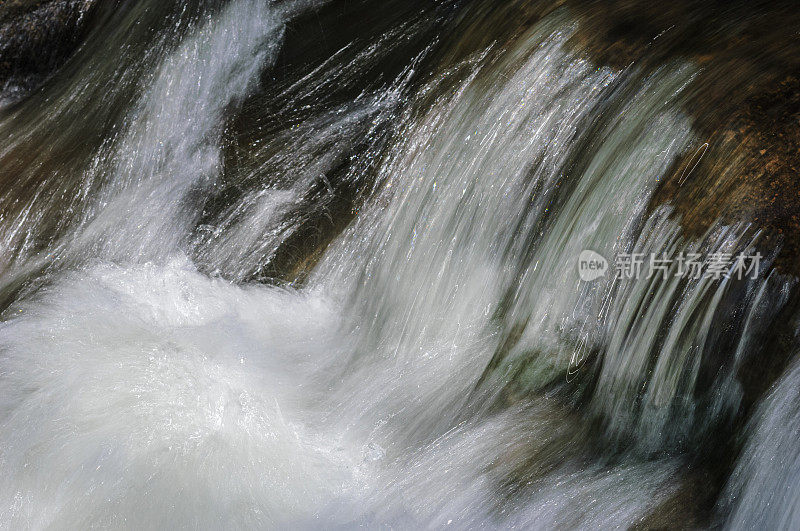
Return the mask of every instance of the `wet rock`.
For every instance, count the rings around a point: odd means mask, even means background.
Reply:
[[[800,88],[800,11],[790,2],[714,2],[680,1],[662,5],[634,0],[613,0],[601,8],[597,2],[576,0],[568,3],[582,19],[573,44],[596,63],[651,72],[674,60],[693,62],[699,70],[688,88],[683,110],[693,118],[697,141],[667,170],[650,202],[650,212],[668,203],[687,238],[699,240],[720,220],[726,224],[749,224],[754,235],[759,234],[756,245],[765,255],[775,256],[770,265],[777,273],[800,277]],[[714,503],[739,454],[740,444],[735,434],[740,432],[759,401],[790,362],[794,350],[800,305],[796,289],[765,331],[737,373],[743,396],[735,423],[693,453],[699,472],[690,474],[681,489],[640,523],[639,528],[696,528],[709,525]],[[704,362],[704,371],[714,374],[733,355],[733,345]],[[729,302],[739,307],[744,295]]]
[[[753,92],[728,118],[725,123],[709,132],[700,144],[675,163],[653,199],[653,205],[668,202],[675,206],[675,215],[680,218],[684,230],[691,236],[702,234],[717,218],[732,223],[740,221],[751,222],[762,231],[761,246],[768,249],[781,247],[774,266],[782,272],[800,276],[800,192],[797,187],[800,164],[800,81],[796,75],[787,74],[782,80]]]
[[[639,522],[630,528],[634,530],[663,529],[682,529],[686,530],[708,528],[711,522],[709,516],[713,510],[717,488],[711,475],[706,471],[700,470],[688,471],[676,492],[661,503]]]
[[[800,194],[796,191],[797,171],[800,166],[800,72],[800,13],[793,2],[769,2],[681,0],[662,5],[640,0],[613,0],[601,3],[591,0],[572,0],[565,3],[581,20],[572,45],[597,64],[621,68],[637,68],[649,73],[676,59],[695,64],[699,70],[688,88],[683,110],[693,117],[699,141],[666,173],[651,203],[651,211],[665,203],[671,204],[687,235],[699,239],[719,218],[728,223],[749,222],[763,231],[762,244],[765,248],[782,247],[774,266],[782,272],[800,275],[800,261],[794,259],[800,250]]]
[[[687,102],[687,110],[698,119],[696,124],[708,132],[724,124],[744,100],[800,67],[800,41],[796,29],[800,23],[800,14],[795,3],[785,1],[769,2],[738,0],[681,0],[661,4],[643,0],[568,0],[567,5],[580,18],[580,25],[574,39],[575,45],[599,64],[621,68],[634,67],[652,71],[675,59],[688,60],[700,66],[701,70],[689,89],[693,96]]]
[[[10,0],[0,6],[0,95],[10,96],[34,88],[66,60],[84,37],[96,0]]]

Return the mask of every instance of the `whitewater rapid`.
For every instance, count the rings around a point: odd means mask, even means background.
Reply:
[[[514,40],[500,55],[492,46],[414,85],[411,79],[430,50],[425,47],[394,80],[296,124],[268,142],[252,145],[253,158],[230,185],[222,164],[226,123],[263,85],[275,63],[292,19],[315,7],[314,3],[235,0],[192,25],[138,83],[139,96],[79,174],[76,196],[61,223],[42,237],[54,189],[43,189],[3,227],[5,295],[11,299],[0,324],[0,520],[6,528],[262,528],[443,527],[600,528],[633,526],[679,491],[686,463],[680,452],[738,407],[742,397],[734,373],[754,336],[768,294],[785,292],[792,282],[776,277],[752,279],[735,363],[714,380],[707,397],[691,397],[703,357],[716,348],[710,330],[728,292],[728,283],[606,279],[582,284],[574,263],[583,248],[601,252],[750,249],[755,237],[747,227],[718,225],[701,242],[685,241],[667,208],[647,213],[649,197],[669,164],[698,140],[679,104],[695,67],[677,62],[654,73],[598,68],[566,45],[576,28],[565,10],[550,15]],[[365,204],[324,252],[304,283],[284,284],[260,275],[308,217],[308,205],[325,205],[337,192],[325,176],[348,159],[352,165],[344,180],[359,185]],[[281,94],[287,106],[319,95],[340,66],[324,65]],[[598,350],[605,354],[592,379],[571,383],[572,369]],[[393,45],[386,38],[355,55],[358,68]],[[224,187],[238,188],[231,203],[212,216],[209,203]],[[748,449],[749,463],[771,456]],[[326,200],[307,199],[320,186]]]

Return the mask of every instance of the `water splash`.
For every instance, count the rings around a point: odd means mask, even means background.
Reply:
[[[51,239],[41,237],[55,197],[68,189],[40,187],[14,217],[0,219],[10,274],[4,281],[11,300],[0,328],[0,461],[8,479],[0,486],[0,516],[14,527],[314,527],[606,527],[638,524],[680,489],[688,449],[720,425],[731,426],[745,394],[737,376],[763,329],[789,300],[793,282],[773,275],[738,284],[728,280],[652,278],[579,280],[575,261],[585,247],[609,257],[621,252],[664,253],[751,249],[759,236],[749,227],[718,224],[700,241],[686,241],[668,208],[646,214],[650,195],[670,162],[696,139],[680,106],[695,69],[675,63],[652,73],[596,67],[569,47],[576,28],[565,10],[556,11],[500,48],[494,46],[416,79],[437,43],[426,43],[398,76],[337,105],[322,105],[259,145],[232,175],[222,173],[223,129],[232,112],[263,112],[258,96],[240,111],[264,70],[277,61],[287,22],[308,4],[234,0],[206,19],[181,27],[175,47],[161,49],[133,107],[81,172],[68,219]],[[300,288],[244,283],[260,277],[314,211],[329,204],[338,191],[327,179],[339,169],[365,205]],[[337,62],[342,49],[277,97],[287,108],[305,107],[340,80],[385,56],[406,28],[364,48],[346,68]],[[745,458],[737,472],[745,501],[732,522],[745,522],[762,483]],[[763,406],[759,433],[785,418],[784,385]],[[788,440],[779,436],[773,449],[755,435],[744,456],[772,455]],[[739,318],[739,332],[724,338],[715,322]]]

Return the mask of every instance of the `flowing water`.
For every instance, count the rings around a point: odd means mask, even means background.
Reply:
[[[795,281],[774,273],[741,280],[649,275],[581,282],[576,265],[581,250],[590,249],[610,259],[619,253],[754,252],[760,238],[756,226],[716,224],[701,239],[686,239],[668,206],[648,210],[651,194],[675,157],[697,148],[698,136],[680,104],[697,68],[680,60],[653,71],[598,67],[568,45],[577,23],[566,9],[557,10],[501,45],[494,42],[451,58],[447,30],[479,12],[457,3],[404,13],[383,32],[356,36],[315,63],[292,60],[295,27],[325,29],[321,1],[231,0],[222,4],[137,2],[110,12],[68,65],[34,96],[0,109],[2,322],[0,326],[0,520],[5,528],[184,527],[623,527],[633,526],[681,493],[702,455],[719,450],[716,433],[732,433],[746,394],[738,375],[794,293]],[[712,520],[731,528],[797,527],[797,369],[791,370],[761,404]],[[332,234],[310,252],[297,243],[319,225]],[[287,255],[308,271],[285,283]],[[376,75],[372,69],[387,62],[394,67]]]

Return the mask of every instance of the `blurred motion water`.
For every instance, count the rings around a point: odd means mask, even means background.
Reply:
[[[29,97],[0,109],[0,304],[0,523],[7,528],[167,527],[260,528],[445,527],[593,528],[646,526],[704,474],[710,475],[703,526],[794,528],[798,517],[796,371],[794,367],[754,411],[740,458],[728,454],[752,396],[741,376],[775,323],[791,310],[795,278],[765,268],[747,279],[696,277],[655,274],[647,263],[639,277],[580,280],[576,258],[587,248],[608,259],[628,252],[674,258],[681,253],[756,253],[762,236],[757,225],[716,220],[700,239],[684,235],[670,205],[649,209],[655,189],[678,158],[696,150],[699,132],[683,107],[699,66],[680,58],[656,68],[599,66],[570,46],[580,23],[568,8],[557,8],[503,41],[467,46],[453,32],[471,18],[492,17],[483,3],[410,4],[351,37],[329,24],[323,1],[232,0],[225,2],[132,2],[104,12],[88,40],[58,75]],[[291,33],[318,24],[324,53],[290,49],[308,37]]]

